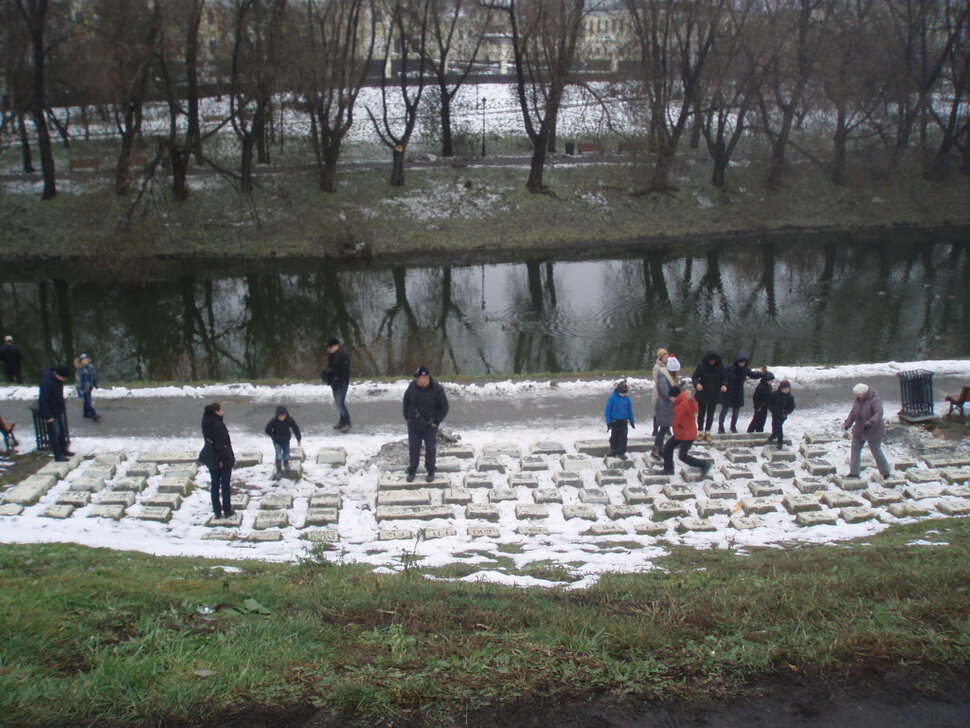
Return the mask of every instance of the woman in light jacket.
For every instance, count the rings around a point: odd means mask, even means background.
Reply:
[[[879,472],[885,479],[890,476],[892,468],[881,448],[881,442],[885,435],[885,426],[882,401],[877,392],[866,384],[860,382],[852,390],[856,398],[851,411],[843,424],[845,431],[852,427],[852,435],[849,477],[859,477],[862,445],[867,444],[875,460]]]

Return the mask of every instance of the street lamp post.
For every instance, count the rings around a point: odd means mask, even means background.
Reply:
[[[481,116],[481,156],[486,157],[485,125],[485,119],[486,97],[482,97],[480,100]]]

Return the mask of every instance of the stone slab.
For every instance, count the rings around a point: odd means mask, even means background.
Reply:
[[[403,529],[383,529],[378,532],[378,541],[401,540],[409,540],[414,538],[414,534],[411,530]]]
[[[177,493],[157,493],[142,497],[141,502],[142,506],[168,508],[171,510],[178,510],[181,506],[183,500],[181,495]],[[101,502],[106,502],[102,497]]]
[[[828,454],[828,450],[826,448],[804,442],[799,448],[799,452],[805,459],[812,460],[823,459]]]
[[[606,516],[611,520],[616,520],[633,517],[639,517],[643,515],[642,510],[636,506],[626,505],[608,505],[606,508]]]
[[[338,467],[346,465],[347,456],[346,451],[342,448],[322,448],[317,453],[315,460],[316,464],[323,465],[329,465],[333,467]]]
[[[301,461],[290,459],[288,467],[282,469],[278,476],[280,479],[284,479],[292,481],[300,481],[303,477],[303,464]]]
[[[205,525],[208,527],[237,528],[241,526],[243,517],[242,513],[235,512],[230,516],[226,516],[217,519],[214,515],[210,516]]]
[[[87,517],[98,518],[107,518],[117,521],[124,517],[126,512],[126,507],[119,504],[115,505],[99,503],[91,506],[87,512]]]
[[[864,502],[854,495],[840,491],[826,491],[820,495],[820,501],[825,505],[830,508],[842,509],[862,507]]]
[[[587,530],[582,534],[589,536],[599,536],[624,535],[628,533],[626,528],[617,524],[591,524]]]
[[[764,447],[762,451],[762,457],[770,463],[778,464],[779,463],[794,463],[797,459],[796,453],[790,450],[784,449],[779,449],[776,445],[772,444]]]
[[[685,485],[669,483],[663,486],[662,493],[667,499],[675,501],[682,500],[689,500],[694,499],[695,495],[694,488]]]
[[[579,454],[595,457],[604,457],[609,451],[609,445],[606,440],[579,440],[574,443],[574,447]]]
[[[726,465],[721,468],[722,474],[726,480],[746,480],[754,477],[752,471],[747,468],[731,465]]]
[[[259,530],[264,530],[274,528],[284,528],[290,525],[287,513],[282,510],[259,511],[256,515],[253,528]]]
[[[944,488],[940,485],[911,485],[905,487],[903,490],[904,497],[911,500],[920,500],[938,497],[944,493]]]
[[[90,502],[91,494],[87,492],[71,491],[69,490],[62,493],[57,497],[55,502],[60,505],[70,505],[76,508],[87,506]]]
[[[31,505],[38,502],[53,486],[56,481],[55,475],[39,475],[35,474],[21,481],[12,488],[3,493],[2,500],[7,503],[14,503],[22,505]]]
[[[92,464],[83,471],[83,474],[92,477],[100,477],[107,480],[115,476],[117,469],[114,465],[107,464],[95,465],[97,464]]]
[[[467,473],[462,481],[465,489],[469,489],[486,488],[491,489],[493,486],[493,481],[491,476],[478,473]]]
[[[507,488],[498,488],[491,490],[488,494],[489,503],[495,503],[509,501],[514,501],[518,500],[517,494],[514,490]]]
[[[866,489],[868,486],[868,482],[861,478],[857,478],[846,475],[836,475],[831,476],[831,482],[842,490],[849,491],[857,491]]]
[[[804,437],[804,442],[812,444],[830,444],[837,443],[842,439],[840,436],[822,433],[806,433]]]
[[[916,467],[918,463],[915,459],[894,457],[892,463],[894,470],[899,471],[904,471]]]
[[[732,500],[709,499],[698,501],[697,506],[698,515],[703,519],[709,518],[714,515],[730,515],[735,504]]]
[[[954,484],[960,484],[970,482],[970,468],[948,468],[941,471],[941,476],[947,483]]]
[[[376,517],[378,521],[385,520],[405,520],[409,519],[428,520],[439,518],[454,518],[454,509],[450,506],[437,506],[429,505],[427,506],[378,506],[376,510]],[[465,509],[470,508],[474,507],[470,505]]]
[[[238,537],[238,536],[235,530],[220,528],[215,528],[206,531],[202,535],[202,540],[219,541],[235,541]]]
[[[53,482],[65,478],[74,468],[70,462],[61,462],[53,461],[47,463],[36,471],[35,475],[53,477]]]
[[[313,543],[337,543],[340,539],[338,530],[332,529],[310,529],[301,534],[301,538]]]
[[[534,488],[538,486],[539,482],[538,478],[534,473],[526,472],[521,472],[510,475],[508,481],[511,488],[523,487],[530,488]]]
[[[537,504],[562,503],[562,494],[557,488],[541,488],[533,491],[533,501]]]
[[[611,485],[627,485],[627,480],[626,475],[622,470],[614,469],[607,469],[605,470],[597,471],[595,475],[595,481],[600,487]]]
[[[95,478],[83,476],[70,482],[69,490],[77,492],[98,493],[106,487],[106,481],[102,478]]]
[[[563,505],[562,510],[563,518],[567,520],[576,519],[594,520],[598,517],[593,506],[589,505]]]
[[[172,512],[172,508],[161,506],[152,506],[148,505],[141,508],[137,516],[138,519],[143,520],[162,522],[168,522],[171,518]]]
[[[142,463],[167,464],[198,464],[198,451],[151,451],[138,454],[137,462]]]
[[[549,469],[549,464],[546,458],[540,455],[530,455],[522,458],[519,465],[521,470],[526,472],[539,471],[544,471]]]
[[[69,518],[75,510],[75,506],[63,504],[53,504],[45,507],[39,514],[42,517],[48,518],[63,519]]]
[[[616,456],[611,456],[607,455],[603,460],[605,467],[609,470],[626,470],[635,469],[636,465],[636,461],[631,457],[627,455],[622,457]]]
[[[342,499],[339,493],[316,493],[310,496],[308,503],[308,508],[327,508],[338,509],[342,507]]]
[[[970,499],[964,499],[948,498],[940,501],[937,505],[937,510],[945,515],[952,516],[962,516],[970,514]]]
[[[795,514],[795,523],[800,527],[808,527],[822,525],[835,525],[837,522],[837,515],[833,513],[824,511],[810,512],[803,511]]]
[[[762,466],[763,471],[770,477],[774,479],[789,479],[794,478],[795,473],[792,467],[781,463],[777,464],[765,463]]]
[[[676,525],[679,532],[712,532],[717,531],[717,525],[705,518],[681,518]]]
[[[241,511],[247,508],[250,500],[249,496],[244,493],[237,493],[231,493],[230,501],[232,509]]]
[[[541,441],[536,443],[534,443],[530,448],[530,452],[543,455],[561,455],[566,453],[566,449],[561,443],[554,441]]]
[[[140,493],[144,491],[147,486],[147,478],[143,477],[123,477],[117,479],[111,483],[110,489],[113,491],[128,491],[136,493]],[[184,495],[187,493],[181,493]]]
[[[532,504],[520,504],[515,505],[515,517],[520,520],[535,519],[541,519],[548,518],[549,514],[548,508],[544,505]]]
[[[829,462],[824,460],[809,460],[804,463],[803,466],[812,476],[819,476],[832,475],[836,473],[836,467]]]
[[[444,528],[425,528],[421,529],[422,537],[426,540],[431,540],[457,536],[457,532],[456,528],[446,527]]]
[[[943,492],[946,495],[962,498],[970,498],[970,486],[950,486],[945,488]]]
[[[126,467],[126,476],[131,477],[142,477],[146,478],[154,476],[159,473],[159,469],[156,463],[152,462],[153,463],[137,463],[131,464]]]
[[[501,459],[494,456],[488,456],[482,455],[476,462],[475,467],[480,472],[493,472],[506,473],[506,463]]]
[[[923,459],[927,467],[936,469],[945,468],[970,467],[970,457],[953,454],[945,455],[928,456]]]
[[[436,470],[440,472],[451,473],[456,472],[460,472],[462,468],[462,462],[458,458],[452,457],[438,457],[436,460]]]
[[[304,527],[311,526],[320,526],[338,523],[339,513],[338,509],[328,508],[308,508],[304,523]]]
[[[474,504],[470,504],[465,507],[465,517],[468,519],[475,519],[493,521],[498,521],[500,518],[500,513],[498,507],[493,505]]]
[[[652,509],[654,518],[658,520],[665,520],[671,518],[688,516],[688,511],[681,501],[665,500],[655,500],[651,507]]]
[[[609,496],[604,490],[596,488],[589,488],[585,489],[580,489],[578,496],[581,503],[586,504],[609,504],[610,500]]]
[[[770,481],[758,480],[753,480],[748,483],[748,488],[752,495],[757,498],[762,498],[774,495],[780,495],[784,492],[782,487]]]
[[[263,452],[248,451],[246,452],[237,453],[234,466],[235,469],[240,469],[255,466],[263,462]]]
[[[121,452],[105,452],[97,455],[93,460],[94,463],[100,463],[118,465],[126,461],[127,457],[125,453]]]
[[[736,465],[756,462],[757,458],[756,454],[749,449],[731,448],[725,452],[726,459],[731,463]]]
[[[18,516],[23,512],[24,506],[19,504],[9,503],[7,504],[0,505],[0,516]]]
[[[665,523],[659,523],[652,521],[643,521],[638,523],[634,524],[634,533],[638,535],[653,536],[657,536],[666,534],[669,525]]]
[[[522,449],[519,444],[508,442],[503,443],[491,443],[484,446],[482,452],[484,457],[507,457],[517,459],[522,458]]]
[[[941,479],[941,473],[934,471],[918,469],[911,469],[906,472],[905,479],[912,483],[921,484],[938,483]]]
[[[862,497],[869,501],[874,506],[882,506],[902,501],[902,495],[898,492],[893,490],[882,488],[871,488],[862,492]]]
[[[267,542],[277,542],[283,540],[283,533],[278,529],[270,529],[268,530],[264,530],[254,531],[248,534],[244,540],[248,542],[254,542],[258,543]]]
[[[821,510],[821,505],[818,498],[812,495],[788,494],[782,498],[782,504],[787,511],[792,514],[796,514]]]
[[[870,508],[859,506],[841,508],[839,515],[841,519],[849,524],[859,523],[877,518],[878,513]]]
[[[167,475],[162,477],[158,484],[158,493],[176,493],[184,497],[190,494],[192,487],[192,482],[189,478],[185,477]]]
[[[929,515],[929,511],[926,507],[909,502],[891,503],[887,509],[890,514],[898,518],[921,517]]]
[[[794,486],[799,493],[807,495],[808,494],[819,493],[826,490],[826,486],[825,482],[817,478],[794,478]]]
[[[524,536],[546,536],[550,535],[550,529],[544,526],[528,525],[518,525],[515,530],[516,534]]]
[[[737,495],[735,488],[729,485],[712,482],[704,484],[703,489],[704,494],[710,499],[719,500],[736,499]]]
[[[438,448],[438,456],[445,457],[455,458],[463,460],[467,460],[474,459],[475,455],[475,451],[473,447],[468,445],[460,445],[459,444],[443,446]]]
[[[743,498],[740,503],[745,515],[750,516],[776,512],[778,510],[779,500],[769,497],[752,497],[750,498]]]
[[[729,526],[736,530],[750,530],[764,526],[764,520],[755,516],[747,516],[735,515],[729,519]]]
[[[567,454],[560,456],[560,465],[564,471],[580,471],[588,469],[592,466],[590,458],[582,454]]]
[[[653,503],[654,496],[647,488],[640,486],[632,486],[623,489],[622,494],[625,502],[630,505],[645,504]]]
[[[669,482],[669,476],[653,473],[649,471],[639,471],[638,478],[640,483],[645,486],[660,485],[664,485]]]
[[[560,487],[573,487],[580,488],[584,486],[584,481],[580,473],[575,471],[563,471],[553,473],[553,480],[556,485]]]
[[[443,490],[442,500],[444,504],[466,505],[472,502],[473,498],[473,490],[464,488],[451,488]]]
[[[487,538],[492,539],[499,538],[501,534],[498,528],[487,526],[469,526],[467,529],[467,534],[469,538]]]
[[[878,473],[876,473],[872,476],[872,480],[887,488],[893,488],[902,486],[906,484],[906,480],[894,474],[890,474],[887,478]]]
[[[397,490],[378,492],[377,497],[377,506],[409,506],[432,505],[430,490],[424,489],[415,489],[413,490]]]
[[[416,486],[417,478],[411,483],[407,483],[405,472],[383,472],[378,479],[378,491],[382,491],[396,489],[414,489]]]
[[[98,501],[100,505],[119,505],[125,508],[129,507],[135,503],[136,497],[134,493],[129,491],[110,491],[103,494]]]

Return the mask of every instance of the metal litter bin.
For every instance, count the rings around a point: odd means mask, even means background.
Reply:
[[[932,379],[933,372],[926,370],[912,370],[898,373],[901,390],[902,408],[899,413],[902,420],[909,422],[919,422],[934,419],[934,400]]]
[[[50,450],[50,442],[47,422],[40,416],[38,403],[34,403],[29,408],[32,414],[35,434],[36,446],[36,450]]]
[[[576,155],[576,149],[575,142],[569,141],[565,143],[565,153],[568,155]]]

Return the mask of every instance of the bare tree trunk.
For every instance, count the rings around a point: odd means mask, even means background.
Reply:
[[[543,184],[544,166],[547,155],[549,132],[546,130],[542,130],[536,139],[533,145],[533,152],[530,164],[530,172],[526,186],[529,192],[535,193],[543,191],[544,187]]]
[[[447,89],[447,84],[443,82],[439,84],[441,108],[440,113],[442,132],[442,157],[452,157],[454,154],[452,128],[451,99]]]
[[[25,173],[33,173],[35,170],[32,164],[32,156],[29,136],[24,117],[24,113],[18,111],[17,118],[18,131],[21,141],[22,168]]]
[[[28,27],[30,39],[33,66],[32,83],[31,113],[38,139],[44,185],[42,195],[43,200],[53,199],[57,195],[55,169],[50,136],[45,117],[46,110],[45,91],[45,66],[46,54],[44,44],[44,35],[46,22],[47,0],[36,0],[25,5],[20,2],[19,7]]]
[[[405,150],[403,146],[398,145],[392,152],[392,168],[390,178],[390,185],[403,187],[405,184]]]

